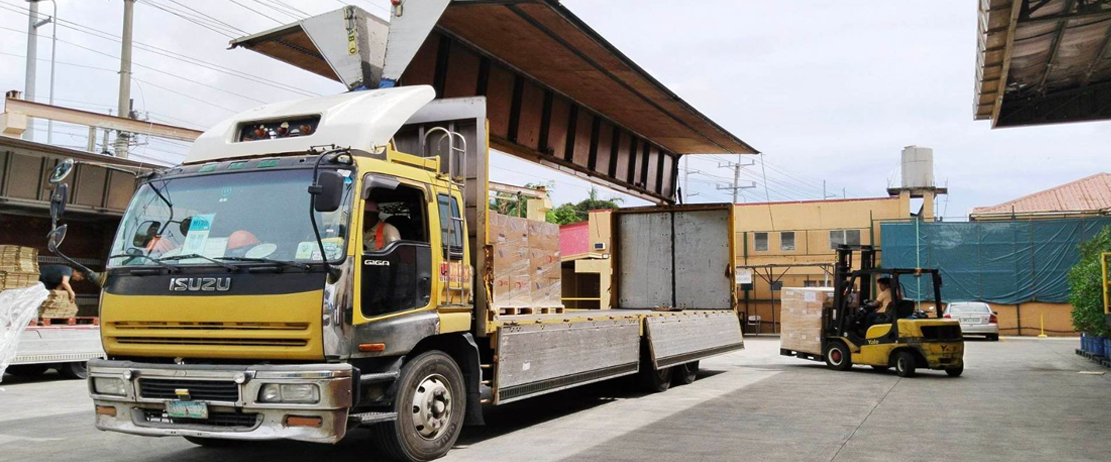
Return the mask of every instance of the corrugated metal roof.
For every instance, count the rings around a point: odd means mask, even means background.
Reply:
[[[1075,213],[1111,211],[1111,173],[1100,173],[1076,181],[1018,198],[995,206],[974,208],[972,217],[987,215],[1004,214]]]
[[[992,119],[995,127],[1111,118],[1104,107],[1103,96],[1095,99],[1091,93],[1077,93],[1078,90],[1095,91],[1104,85],[1111,85],[1111,3],[1106,0],[980,0],[977,69],[974,116],[977,120]]]

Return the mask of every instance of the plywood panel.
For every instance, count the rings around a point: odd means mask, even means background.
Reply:
[[[9,178],[10,183],[7,189],[7,196],[20,199],[37,199],[40,187],[39,184],[42,167],[42,158],[23,155],[13,153],[9,156],[11,164]]]
[[[517,131],[517,144],[531,148],[540,150],[539,141],[544,98],[544,91],[530,81],[525,81],[523,85]]]
[[[609,165],[609,161],[611,156],[612,144],[613,124],[605,120],[601,120],[598,127],[598,141],[596,146],[594,171],[604,175],[608,175]]]
[[[412,62],[406,69],[402,78],[404,85],[432,85],[434,78],[437,52],[440,41],[440,34],[432,34],[419,49]]]
[[[461,46],[452,46],[450,56],[448,60],[448,66],[443,95],[444,98],[463,97],[474,96],[478,85],[481,57],[469,48]]]
[[[592,127],[594,115],[588,111],[579,109],[575,131],[573,163],[586,167],[589,161]]]
[[[74,192],[73,203],[79,205],[99,208],[104,200],[105,186],[105,182],[107,175],[107,170],[101,167],[89,165],[80,165],[77,174],[77,187]]]
[[[109,195],[106,203],[109,210],[124,212],[134,193],[136,181],[132,175],[119,172],[109,172]]]
[[[660,152],[658,148],[652,145],[647,161],[647,168],[648,166],[647,176],[644,183],[646,188],[652,191],[656,191],[657,179],[657,175]]]
[[[496,65],[491,65],[487,85],[487,107],[490,124],[491,135],[504,138],[508,135],[509,118],[512,102],[512,97],[514,81],[514,75],[503,67]]]
[[[558,96],[554,96],[552,103],[551,112],[549,125],[547,149],[544,153],[562,158],[565,150],[567,139],[567,125],[570,109],[570,104],[568,100]]]

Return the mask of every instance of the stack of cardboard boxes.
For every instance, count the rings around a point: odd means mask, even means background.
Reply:
[[[49,296],[40,308],[39,315],[40,318],[69,318],[77,316],[78,312],[78,307],[75,303],[71,301],[68,294],[65,290],[58,289],[50,292]]]
[[[553,224],[490,213],[490,231],[494,239],[492,270],[494,287],[493,306],[497,308],[510,307],[561,307],[561,266],[559,246],[559,226]]]
[[[782,349],[819,355],[823,354],[821,341],[822,337],[822,310],[831,308],[833,301],[833,288],[784,288],[781,293],[781,345]]]
[[[0,245],[0,291],[10,289],[24,288],[36,284],[39,280],[38,253],[37,249],[10,245]]]

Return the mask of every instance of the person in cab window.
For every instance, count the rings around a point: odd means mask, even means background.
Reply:
[[[891,287],[891,279],[887,277],[882,277],[877,280],[878,292],[874,301],[869,304],[868,307],[875,310],[868,315],[868,324],[872,325],[884,319],[890,319],[889,308],[892,304],[893,298]]]
[[[379,215],[380,211],[377,202],[369,200],[365,202],[364,213],[364,252],[371,252],[380,251],[393,242],[400,240],[400,234],[397,228],[380,219]]]

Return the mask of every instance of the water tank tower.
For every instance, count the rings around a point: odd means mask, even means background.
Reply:
[[[901,155],[901,186],[887,189],[891,196],[907,196],[907,200],[914,198],[923,198],[923,204],[919,214],[923,219],[932,220],[934,216],[934,202],[937,195],[942,194],[947,194],[947,188],[937,188],[934,178],[933,163],[933,149],[925,147],[912,145],[903,148]]]

